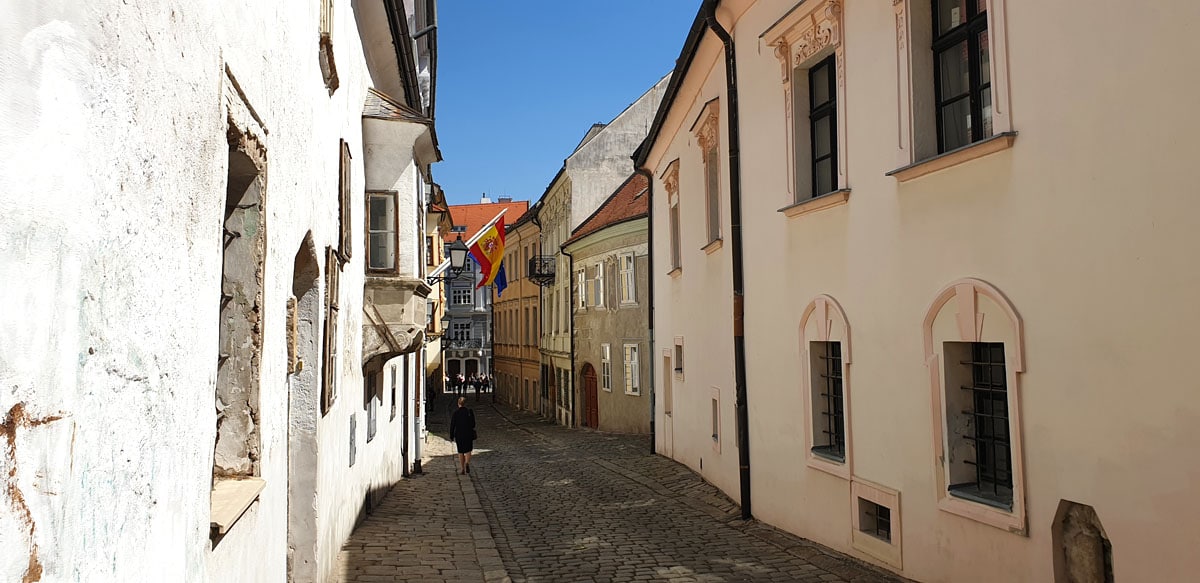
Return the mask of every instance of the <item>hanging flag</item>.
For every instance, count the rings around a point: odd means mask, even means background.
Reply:
[[[495,285],[497,293],[497,297],[499,297],[507,286],[507,281],[504,262],[502,260],[499,269],[495,279]]]
[[[481,268],[482,277],[476,289],[493,283],[502,267],[505,239],[503,216],[498,221],[486,230],[470,248],[470,253],[472,257]]]

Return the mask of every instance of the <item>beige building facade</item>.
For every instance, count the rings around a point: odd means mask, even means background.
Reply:
[[[1200,19],[1196,6],[1171,11],[1107,9],[1079,0],[1053,2],[704,1],[638,164],[655,176],[652,186],[656,447],[699,472],[737,500],[742,494],[737,455],[747,446],[753,516],[774,525],[920,581],[1185,581],[1196,571],[1195,533],[1176,518],[1200,511],[1189,486],[1200,468],[1191,446],[1200,439],[1200,407],[1186,379],[1186,337],[1200,322],[1191,300],[1200,286],[1190,253],[1196,248],[1194,182],[1185,170],[1200,148],[1182,137],[1200,129],[1187,97],[1196,90],[1194,76],[1160,76],[1154,71],[1183,71],[1200,46],[1185,30]],[[747,442],[738,441],[736,338],[743,332]],[[1148,89],[1154,96],[1154,113],[1132,107]],[[726,80],[727,55],[736,62],[735,96]],[[744,287],[736,289],[734,264],[744,265]],[[713,21],[730,34],[728,44],[709,26]]]
[[[522,410],[541,413],[540,364],[540,287],[533,277],[537,269],[530,267],[540,253],[540,229],[535,219],[538,208],[536,202],[528,211],[506,227],[505,255],[504,262],[509,286],[493,299],[495,338],[495,386],[497,396],[500,401]]]

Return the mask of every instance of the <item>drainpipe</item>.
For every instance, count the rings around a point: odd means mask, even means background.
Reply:
[[[654,278],[655,274],[653,244],[654,240],[653,215],[654,192],[653,183],[653,176],[647,169],[639,167],[634,171],[647,179],[647,192],[648,218],[647,216],[648,274],[648,353],[650,360],[649,386],[651,387],[649,408],[650,412],[650,445],[652,454],[656,454],[655,427],[656,404],[655,377],[655,363],[660,359],[655,352],[654,317]]]
[[[744,270],[741,213],[739,112],[735,47],[732,38],[716,17],[716,2],[707,2],[705,19],[709,27],[724,45],[727,85],[727,106],[728,112],[731,242],[732,267],[735,368],[735,405],[737,425],[740,479],[741,517],[745,520],[752,518],[748,424],[744,322]]]
[[[575,333],[575,317],[574,312],[576,304],[575,301],[573,280],[569,280],[568,288],[572,290],[571,297],[569,311],[570,365],[571,368],[569,377],[570,389],[568,393],[569,397],[570,424],[567,427],[576,427],[575,394],[576,386]],[[560,245],[560,250],[569,260],[568,276],[573,278],[574,274],[574,259],[573,255],[567,252]]]

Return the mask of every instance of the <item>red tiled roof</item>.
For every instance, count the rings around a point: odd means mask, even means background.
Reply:
[[[563,245],[570,244],[607,227],[633,219],[648,216],[648,198],[645,194],[648,188],[648,184],[644,175],[636,173],[629,178],[587,219],[577,228],[573,231],[572,235]]]
[[[475,234],[489,221],[503,210],[508,209],[504,216],[505,223],[514,222],[529,209],[529,201],[512,201],[514,202],[455,205],[449,206],[454,226],[466,226],[466,233],[445,232],[442,237],[446,243],[452,243],[460,234],[465,241]]]

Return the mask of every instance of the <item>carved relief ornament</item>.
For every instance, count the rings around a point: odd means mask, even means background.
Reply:
[[[773,37],[769,44],[774,47],[774,53],[781,63],[781,81],[789,84],[792,69],[803,65],[814,55],[830,47],[839,47],[841,39],[842,0],[827,0],[822,3],[815,3],[811,9],[785,19],[773,30],[767,31],[766,36]]]
[[[718,102],[715,99],[706,105],[699,118],[694,126],[694,130],[697,140],[701,147],[702,152],[706,152],[717,146],[719,133],[718,120]]]
[[[679,160],[675,159],[668,166],[666,170],[662,175],[662,179],[664,187],[668,194],[668,201],[673,204],[678,195],[679,181]]]

